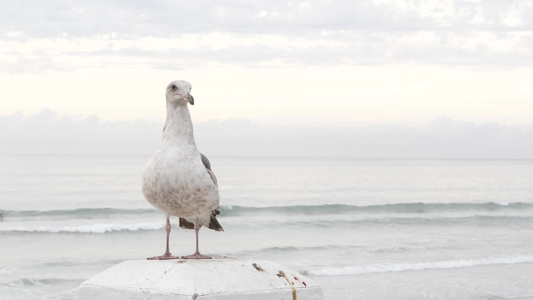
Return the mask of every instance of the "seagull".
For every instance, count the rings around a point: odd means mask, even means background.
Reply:
[[[206,156],[200,153],[196,146],[193,133],[193,127],[189,110],[188,104],[194,105],[194,98],[190,95],[191,86],[189,82],[179,80],[169,83],[166,89],[166,102],[167,116],[159,146],[146,165],[143,174],[142,190],[145,198],[153,206],[166,215],[166,250],[163,255],[147,258],[151,260],[162,260],[179,258],[169,253],[170,216],[178,216],[180,228],[194,229],[196,234],[196,253],[182,257],[188,259],[208,259],[212,257],[200,254],[198,244],[198,237],[199,229],[204,226],[216,231],[224,231],[216,217],[219,213],[219,196],[217,179]]]

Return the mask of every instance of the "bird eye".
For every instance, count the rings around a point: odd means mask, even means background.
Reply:
[[[172,84],[171,87],[171,88],[173,91],[177,89],[178,89],[176,85]]]

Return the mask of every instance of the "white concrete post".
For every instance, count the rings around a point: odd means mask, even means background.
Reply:
[[[155,300],[164,299],[168,300],[215,299],[222,299],[243,300],[247,299],[262,300],[279,299],[318,300],[323,299],[323,291],[316,283],[296,272],[269,261],[222,258],[215,258],[207,260],[166,260],[162,261],[146,260],[127,261],[114,266],[82,283],[79,290],[80,300],[93,300],[122,299],[139,300],[150,299]]]

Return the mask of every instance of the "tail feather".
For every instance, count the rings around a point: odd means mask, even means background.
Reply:
[[[209,224],[206,226],[210,229],[217,231],[224,231],[223,227],[220,224],[216,218],[216,215],[220,214],[220,211],[217,209],[212,211],[212,213],[210,217]],[[180,217],[179,220],[179,226],[184,229],[194,229],[194,222],[189,221],[184,218]]]
[[[194,223],[188,221],[184,218],[179,217],[179,226],[184,229],[194,229]]]
[[[224,230],[216,218],[216,214],[214,213],[213,213],[210,218],[210,222],[209,223],[208,228],[217,231],[224,231]]]

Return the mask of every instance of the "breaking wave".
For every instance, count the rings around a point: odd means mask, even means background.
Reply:
[[[25,232],[30,233],[103,233],[125,231],[139,231],[158,230],[164,228],[163,221],[158,223],[123,224],[95,224],[76,226],[40,226],[30,227],[21,226],[6,228],[0,228],[0,232],[17,232],[21,233]]]
[[[533,210],[533,204],[520,202],[510,203],[497,203],[493,202],[481,203],[422,203],[405,203],[361,206],[338,204],[312,205],[281,206],[259,207],[237,206],[224,205],[220,206],[221,216],[234,216],[252,214],[286,214],[291,215],[295,214],[302,215],[335,214],[378,213],[415,214],[468,211],[473,212],[514,211]],[[107,208],[81,208],[69,210],[58,210],[42,211],[32,210],[22,211],[0,210],[0,212],[5,218],[14,217],[21,218],[34,217],[74,217],[78,219],[87,219],[112,217],[116,215],[155,215],[160,216],[161,213],[154,209],[129,209]]]
[[[106,208],[77,208],[79,209],[63,210],[51,210],[47,211],[33,210],[23,210],[19,211],[13,210],[0,211],[5,217],[73,217],[85,219],[102,217],[118,215],[133,215],[148,214],[159,213],[154,209],[128,209]]]
[[[270,213],[281,214],[303,214],[307,215],[322,214],[343,214],[366,213],[414,213],[418,214],[429,213],[470,211],[488,212],[493,211],[520,210],[524,210],[533,209],[533,204],[520,202],[512,203],[502,203],[489,202],[485,203],[445,203],[441,204],[435,203],[407,203],[378,205],[360,206],[339,204],[335,204],[307,206],[302,205],[294,206],[253,207],[235,206],[222,206],[221,211],[223,215],[236,215],[262,213],[266,214]]]
[[[339,276],[358,275],[378,273],[390,273],[410,271],[436,270],[449,269],[459,269],[479,266],[496,265],[505,265],[516,264],[533,263],[533,255],[510,255],[512,256],[491,257],[476,259],[470,259],[443,261],[429,262],[401,263],[393,263],[375,264],[359,266],[333,267],[311,269],[303,272],[306,274],[316,276]]]

